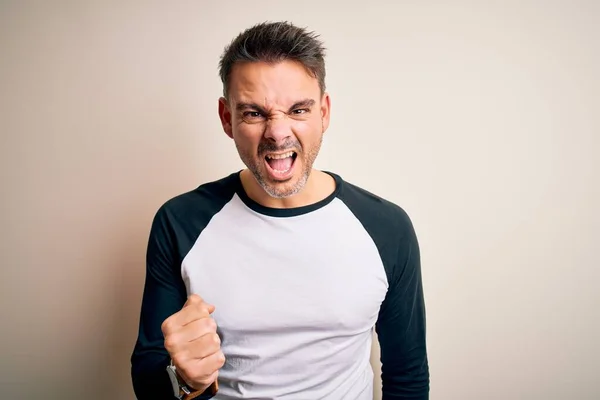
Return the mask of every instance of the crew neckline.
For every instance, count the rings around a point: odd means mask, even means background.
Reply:
[[[323,199],[314,203],[298,207],[286,208],[277,208],[265,206],[255,201],[249,197],[243,187],[240,175],[242,171],[241,170],[235,173],[236,193],[245,205],[255,212],[268,216],[281,218],[298,216],[312,212],[324,207],[333,201],[339,194],[342,188],[343,181],[339,175],[328,171],[321,171],[331,176],[335,182],[335,189],[333,192]]]

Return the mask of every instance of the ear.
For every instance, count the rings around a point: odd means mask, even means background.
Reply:
[[[321,105],[320,109],[322,121],[323,132],[325,132],[328,128],[330,120],[330,109],[331,111],[330,97],[328,93],[324,93],[321,100]]]
[[[219,116],[224,132],[231,138],[233,138],[232,125],[232,116],[228,102],[224,97],[220,97],[218,104],[218,108]]]

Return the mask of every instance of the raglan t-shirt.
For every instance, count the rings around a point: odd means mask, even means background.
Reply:
[[[418,243],[413,226],[406,212],[398,206],[343,180],[339,175],[328,172],[336,181],[336,189],[330,196],[312,205],[288,209],[266,208],[247,197],[237,172],[172,198],[160,207],[153,221],[148,244],[146,275],[138,337],[131,359],[133,386],[138,399],[171,399],[173,395],[166,368],[170,360],[164,346],[161,324],[166,318],[180,310],[190,294],[195,293],[216,307],[213,314],[226,362],[219,372],[219,390],[213,400],[243,399],[366,400],[373,398],[373,373],[370,362],[371,343],[374,329],[380,342],[384,399],[428,399],[429,377],[425,335],[425,310]]]

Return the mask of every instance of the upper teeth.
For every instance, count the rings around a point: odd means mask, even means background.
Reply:
[[[291,151],[286,153],[280,154],[267,155],[267,158],[270,159],[283,159],[288,157],[292,157],[294,153],[295,152]]]

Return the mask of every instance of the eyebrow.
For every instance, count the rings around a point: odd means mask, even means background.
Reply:
[[[295,109],[300,108],[313,108],[311,107],[315,104],[315,100],[311,99],[306,99],[295,103],[289,110],[290,112]]]
[[[247,103],[239,102],[241,103],[237,103],[236,108],[237,111],[242,111],[247,109],[251,109],[259,111],[264,114],[267,112],[262,108],[262,107],[255,103]]]
[[[255,103],[249,103],[241,102],[236,105],[236,111],[241,111],[251,109],[255,110],[263,114],[267,114],[267,112],[264,108],[259,105]],[[315,105],[315,100],[311,99],[305,99],[295,103],[289,108],[288,113],[298,108],[310,108]]]

